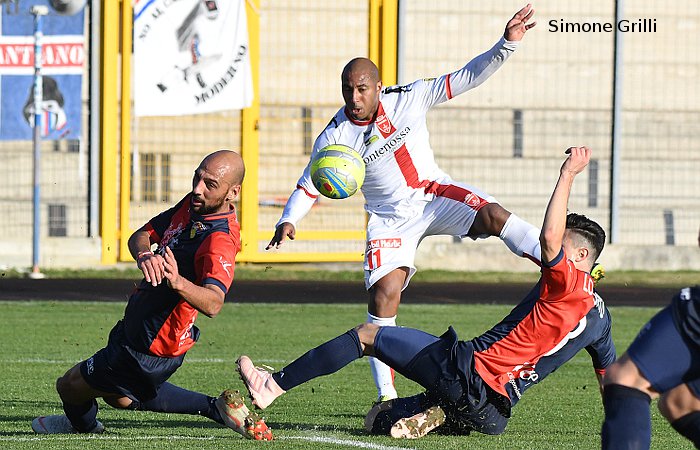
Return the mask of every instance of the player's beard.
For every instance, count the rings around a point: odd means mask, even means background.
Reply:
[[[207,204],[206,200],[201,197],[197,199],[203,201],[203,205],[196,205],[193,203],[191,203],[191,207],[192,211],[198,214],[202,215],[206,215],[215,213],[219,212],[223,212],[223,208],[225,200],[225,196],[218,199],[213,203]],[[193,195],[192,200],[196,199]]]

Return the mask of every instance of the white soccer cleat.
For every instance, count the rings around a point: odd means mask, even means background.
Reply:
[[[446,418],[444,411],[438,406],[433,406],[420,413],[408,418],[401,419],[392,426],[390,433],[393,438],[416,439],[424,436],[431,431],[443,424]]]
[[[67,417],[63,414],[59,415],[40,416],[34,419],[31,424],[33,431],[39,434],[70,434],[81,433],[75,429]],[[96,426],[91,430],[85,433],[94,433],[96,434],[103,433],[105,428],[100,421],[96,421]]]
[[[242,394],[237,390],[226,390],[215,400],[215,405],[226,425],[247,439],[260,440],[273,440],[272,432],[261,417],[249,410],[244,401]]]
[[[242,355],[237,361],[237,369],[252,399],[253,404],[260,409],[264,409],[268,406],[278,397],[287,392],[279,386],[270,373],[263,369],[255,367],[249,357]]]

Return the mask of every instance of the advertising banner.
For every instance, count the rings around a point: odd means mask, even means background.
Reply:
[[[249,55],[245,0],[135,0],[134,5],[134,88],[135,116],[166,116],[195,114],[244,108],[251,104],[253,94]]]
[[[42,17],[42,54],[43,100],[42,137],[49,140],[62,139],[81,139],[82,102],[81,98],[83,70],[86,57],[84,41],[84,10],[69,16],[59,15],[49,8],[49,15]],[[17,11],[1,8],[0,33],[0,140],[31,140],[34,120],[33,88],[34,78],[34,18],[26,7]],[[33,5],[49,5],[47,0],[34,0]]]

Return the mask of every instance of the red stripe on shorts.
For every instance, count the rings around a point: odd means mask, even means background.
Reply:
[[[434,181],[423,180],[419,180],[417,170],[407,149],[404,144],[393,154],[405,179],[408,186],[414,188],[424,188],[425,193],[447,198],[464,203],[468,206],[477,211],[489,203],[485,199],[470,191],[462,187],[450,184],[446,185],[441,184]]]

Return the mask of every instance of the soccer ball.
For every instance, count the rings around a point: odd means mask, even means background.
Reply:
[[[350,197],[362,186],[365,175],[365,165],[360,154],[353,149],[344,145],[334,144],[325,147],[315,154],[312,159],[310,172],[312,181],[317,190],[323,195],[332,199],[342,199]]]

